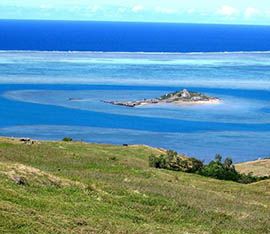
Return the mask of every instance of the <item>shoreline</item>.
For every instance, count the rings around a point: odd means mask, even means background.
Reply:
[[[129,107],[133,107],[131,108],[148,105],[165,104],[172,104],[181,106],[186,105],[195,105],[216,104],[220,104],[221,101],[222,100],[216,97],[212,97],[205,95],[201,93],[193,92],[188,91],[187,89],[183,89],[182,91],[178,91],[170,93],[168,93],[157,98],[139,100],[135,101],[110,101],[102,100],[103,103],[114,105]]]
[[[136,104],[128,104],[124,102],[106,101],[101,101],[108,104],[109,104],[121,106],[132,107],[138,107],[152,105],[164,105],[169,104],[179,106],[186,106],[203,105],[218,105],[222,103],[223,102],[219,99],[215,99],[217,100],[201,101],[197,101],[191,102],[193,101],[177,101],[172,103],[168,102],[163,102],[153,103],[143,102]],[[73,101],[79,101],[77,100],[70,100]]]
[[[219,99],[212,99],[214,100],[205,101],[189,102],[178,102],[180,103],[176,102],[175,104],[178,105],[205,105],[212,104],[210,105],[215,104],[217,105],[222,103],[223,102]]]

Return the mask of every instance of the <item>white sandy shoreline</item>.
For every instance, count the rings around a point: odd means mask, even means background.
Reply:
[[[168,102],[164,102],[160,101],[159,103],[155,103],[143,102],[133,107],[137,107],[151,105],[167,105],[165,104],[180,106],[187,106],[204,105],[218,105],[222,103],[223,102],[219,99],[212,99],[214,100],[202,101],[182,101]]]

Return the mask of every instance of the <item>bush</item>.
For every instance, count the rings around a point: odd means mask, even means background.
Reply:
[[[67,142],[72,142],[73,140],[73,139],[69,137],[65,137],[65,139],[64,137],[62,141]]]
[[[158,156],[152,155],[149,158],[149,166],[152,167],[161,169],[164,168],[168,169],[166,167],[166,161],[163,155]]]
[[[231,158],[226,158],[222,164],[222,158],[220,155],[216,155],[215,160],[210,162],[207,166],[206,164],[199,173],[200,174],[204,176],[211,177],[216,179],[225,180],[235,181],[235,182],[247,184],[257,182],[262,180],[269,179],[269,177],[259,177],[252,175],[252,173],[247,174],[242,174],[236,171],[235,166],[234,168],[233,162]]]
[[[247,184],[256,182],[260,180],[260,178],[255,176],[251,173],[247,174],[248,175],[244,174],[241,174],[241,175],[238,181],[240,183]]]
[[[209,163],[210,164],[205,165],[199,160],[195,158],[187,158],[183,156],[177,154],[177,152],[169,150],[166,154],[162,154],[158,156],[152,155],[149,158],[149,166],[152,167],[162,169],[166,169],[175,171],[179,171],[191,173],[195,173],[199,174],[203,176],[209,177],[221,180],[226,180],[233,181],[246,184],[256,182],[262,180],[269,179],[270,177],[256,177],[251,174],[245,175],[247,174],[241,174],[237,172],[234,166],[231,158],[226,158],[222,163],[222,155],[216,155],[214,160]]]
[[[202,170],[203,166],[204,166],[203,162],[195,158],[190,158],[191,161],[193,166],[191,170],[190,168],[190,172],[193,173],[197,173]]]
[[[177,152],[169,150],[165,153],[167,154],[162,154],[158,156],[153,155],[149,157],[149,166],[152,167],[162,169],[166,169],[176,171],[181,171],[185,172],[194,173],[201,169],[203,167],[203,163],[200,161],[194,158],[190,158],[190,159],[183,156],[177,154]]]
[[[236,170],[233,164],[232,165],[232,160],[229,158],[225,159],[224,163],[222,163],[222,158],[218,155],[214,161],[212,161],[207,165],[205,165],[199,173],[200,174],[204,176],[215,178],[215,179],[226,180],[238,181],[239,180],[241,176]]]

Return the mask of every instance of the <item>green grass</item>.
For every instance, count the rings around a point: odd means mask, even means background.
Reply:
[[[148,157],[152,154],[160,154],[159,150],[144,146],[132,146],[128,147],[90,144],[71,142],[40,142],[33,145],[28,145],[6,139],[0,139],[0,233],[201,233],[270,233],[270,181],[265,181],[249,185],[211,179],[191,174],[148,168]],[[15,176],[24,178],[28,181],[26,186],[16,184],[14,180]]]

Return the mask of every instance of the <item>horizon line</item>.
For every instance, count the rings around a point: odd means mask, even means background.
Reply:
[[[81,19],[81,20],[61,19],[30,19],[32,18],[26,19],[22,19],[10,18],[12,19],[4,18],[0,18],[0,21],[38,21],[57,22],[79,22],[98,23],[123,23],[152,24],[173,24],[192,25],[213,25],[232,26],[240,26],[259,27],[270,27],[270,24],[258,24],[238,23],[223,23],[225,22],[216,23],[210,22],[212,23],[202,22],[181,22],[161,21],[137,21],[117,20],[85,20]]]
[[[173,52],[166,52],[159,51],[161,52],[151,51],[104,51],[84,50],[18,50],[14,49],[6,50],[0,49],[0,54],[9,52],[12,53],[60,53],[58,54],[65,53],[78,53],[105,54],[143,54],[148,55],[146,54],[159,55],[167,54],[170,55],[199,55],[206,54],[211,55],[234,54],[270,54],[270,50],[266,50],[256,51],[252,50],[242,51],[204,51],[198,52],[200,51],[194,52],[183,52],[179,51]]]

